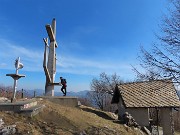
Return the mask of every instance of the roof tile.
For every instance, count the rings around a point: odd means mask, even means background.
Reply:
[[[154,81],[145,82],[127,83],[119,85],[118,86],[119,90],[126,107],[180,107],[180,102],[173,84],[171,80],[156,80]]]

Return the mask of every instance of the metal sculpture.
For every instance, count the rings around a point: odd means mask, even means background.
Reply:
[[[16,97],[17,85],[17,80],[21,78],[21,77],[25,77],[25,75],[19,74],[18,75],[18,70],[23,68],[23,65],[20,61],[20,57],[19,57],[15,60],[15,64],[16,72],[15,74],[6,74],[6,76],[11,76],[14,80],[13,95],[11,99],[11,102],[15,102],[16,101]]]

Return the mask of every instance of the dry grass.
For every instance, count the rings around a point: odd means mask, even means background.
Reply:
[[[11,113],[0,112],[0,116],[2,117],[6,124],[16,124],[18,129],[17,134],[22,135],[26,134],[39,135],[47,135],[51,134],[58,135],[78,135],[82,134],[87,135],[140,135],[141,133],[140,131],[132,128],[126,127],[123,125],[114,122],[113,118],[111,114],[111,113],[100,111],[89,107],[83,106],[82,106],[75,108],[69,107],[65,107],[45,100],[40,102],[46,105],[46,106],[42,112],[41,112],[37,115],[31,118],[24,117],[20,115]]]

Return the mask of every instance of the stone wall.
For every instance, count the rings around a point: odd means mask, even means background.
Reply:
[[[141,126],[149,126],[149,115],[148,108],[129,108],[125,110],[127,111],[127,112],[131,114],[137,123]]]
[[[149,126],[149,115],[148,108],[131,108],[125,109],[125,108],[123,104],[121,97],[119,100],[118,107],[118,113],[119,119],[121,119],[124,113],[127,112],[132,115],[132,116],[135,120],[140,126]]]
[[[174,133],[174,128],[173,117],[172,108],[161,108],[161,121],[163,129],[163,135],[173,135]]]
[[[126,111],[124,106],[122,102],[122,101],[121,97],[119,100],[118,107],[118,119],[120,119],[124,116],[123,115]]]

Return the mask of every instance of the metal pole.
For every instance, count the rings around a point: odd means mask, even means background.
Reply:
[[[18,74],[19,63],[20,61],[20,57],[18,57],[16,65],[15,64],[16,70],[16,74]]]
[[[16,99],[15,98],[17,87],[17,80],[18,79],[14,78],[14,82],[13,93],[13,99],[11,100]],[[12,102],[13,101],[11,101],[11,102]]]
[[[11,100],[12,103],[14,99],[15,99],[17,87],[17,82],[18,78],[14,77],[13,80],[14,78],[14,83],[13,92],[13,96]],[[16,64],[15,62],[16,72],[16,76],[18,73],[18,67],[20,59],[20,57],[18,57]]]
[[[36,91],[34,91],[34,97],[36,97]]]
[[[22,88],[21,98],[24,98],[24,90]]]

